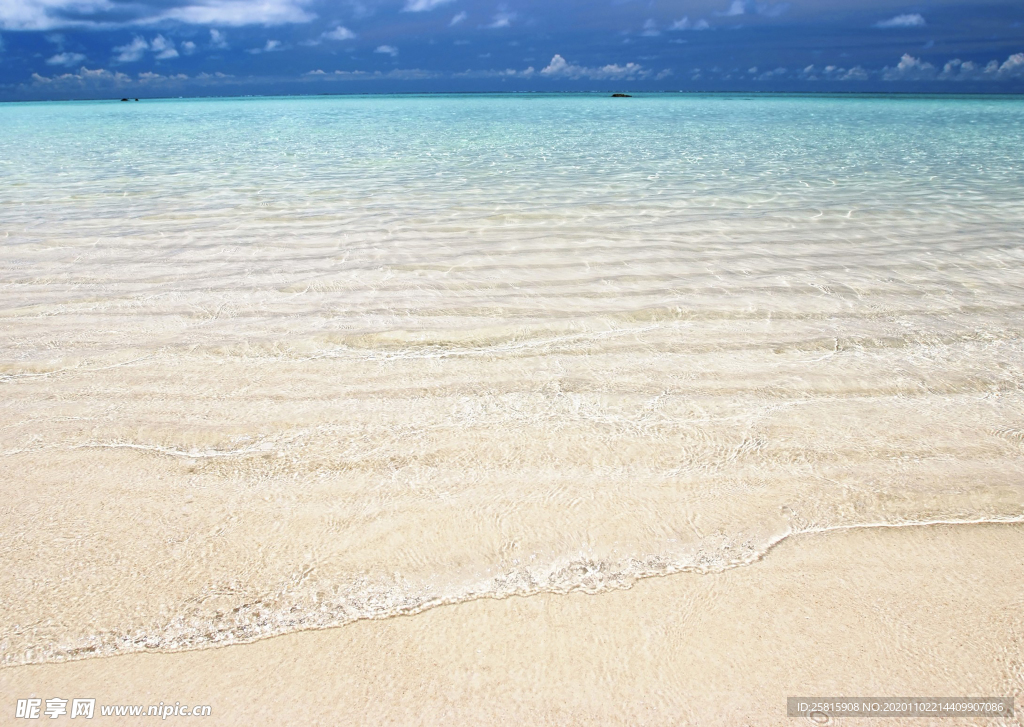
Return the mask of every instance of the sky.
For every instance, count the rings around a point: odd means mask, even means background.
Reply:
[[[1024,0],[896,2],[865,0],[256,0],[0,0],[0,100],[346,93],[650,91],[1024,93]]]

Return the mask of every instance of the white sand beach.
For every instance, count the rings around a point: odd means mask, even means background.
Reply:
[[[95,697],[98,704],[210,704],[212,725],[338,725],[788,725],[806,722],[786,717],[786,696],[1015,696],[1018,710],[1016,719],[884,719],[885,725],[1019,725],[1024,687],[1024,525],[973,525],[870,529],[797,537],[784,541],[757,564],[712,575],[684,574],[641,580],[630,589],[593,595],[579,593],[479,600],[431,609],[413,616],[356,622],[339,628],[291,634],[250,644],[181,653],[152,653],[0,669],[0,687],[6,695]],[[151,723],[124,717],[106,720],[118,724]],[[204,722],[170,717],[167,724]]]

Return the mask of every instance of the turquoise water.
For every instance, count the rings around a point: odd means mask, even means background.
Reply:
[[[637,578],[683,571],[713,572],[757,562],[779,540],[801,532],[920,523],[1018,520],[1024,515],[1024,317],[1024,100],[1003,99],[743,97],[666,95],[620,99],[591,96],[328,97],[0,105],[0,475],[2,523],[0,629],[3,663],[43,661],[146,648],[194,648],[396,614],[477,597],[627,587]]]

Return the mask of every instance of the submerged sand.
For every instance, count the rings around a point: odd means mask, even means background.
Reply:
[[[663,99],[626,103],[580,98],[279,99],[141,104],[131,119],[101,103],[3,107],[0,282],[0,669],[6,695],[93,696],[107,703],[209,702],[217,724],[572,724],[782,724],[786,696],[991,696],[1021,691],[1022,525],[1024,514],[1024,224],[1019,103],[958,100]]]
[[[295,633],[250,644],[179,653],[150,653],[0,669],[0,689],[11,697],[90,696],[102,704],[180,702],[214,707],[208,723],[222,725],[793,725],[807,722],[786,717],[786,696],[1016,696],[1018,711],[1024,694],[1024,525],[969,525],[866,529],[791,537],[754,565],[708,575],[688,573],[642,580],[630,589],[596,594],[555,594],[480,600],[435,608],[416,615],[356,622],[339,628]],[[1013,719],[879,719],[877,725],[1024,725],[1019,714]],[[133,724],[130,718],[109,718],[110,723]]]

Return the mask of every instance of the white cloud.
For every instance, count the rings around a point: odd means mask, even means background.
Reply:
[[[216,29],[210,29],[209,33],[210,33],[211,44],[214,48],[223,49],[228,47],[225,34]]]
[[[943,80],[955,80],[959,81],[970,80],[981,80],[990,74],[997,73],[999,68],[999,63],[996,61],[991,61],[987,66],[981,67],[971,61],[963,61],[958,58],[947,62],[937,77]]]
[[[1024,77],[1024,53],[1017,53],[1012,55],[999,67],[998,74],[1002,76],[1018,78]]]
[[[83,67],[76,73],[66,73],[58,76],[48,77],[36,73],[32,74],[32,85],[37,87],[41,86],[57,90],[85,90],[96,91],[105,90],[125,93],[133,87],[160,85],[178,85],[182,82],[190,80],[186,74],[163,75],[152,72],[141,72],[135,78],[122,72],[112,72],[105,69],[90,69]],[[198,75],[197,80],[229,77],[217,72],[214,76],[207,74]]]
[[[843,72],[841,68],[838,76],[838,80],[845,81],[864,81],[868,80],[868,74],[865,69],[858,65]]]
[[[169,82],[178,82],[190,79],[186,74],[181,73],[167,76],[152,72],[142,72],[138,74],[138,82],[142,84],[161,84]]]
[[[182,50],[186,55],[190,55],[195,52],[196,48],[196,44],[191,41],[184,41],[181,45]]]
[[[463,22],[468,18],[468,14],[464,11],[463,11],[456,14],[451,20],[449,24],[450,26],[454,26],[459,24]]]
[[[47,65],[59,65],[68,67],[76,65],[85,60],[85,55],[79,53],[63,52],[55,55],[46,60]]]
[[[250,49],[247,52],[254,55],[263,53],[272,52],[283,50],[283,47],[281,41],[277,40],[268,39],[263,47]]]
[[[746,14],[746,4],[745,0],[733,0],[728,9],[722,14],[726,16],[736,16]]]
[[[147,22],[158,22],[164,20],[176,20],[187,24],[236,26],[257,25],[267,26],[309,22],[317,16],[305,9],[306,0],[258,0],[254,3],[243,0],[207,0],[207,2],[170,9],[159,15],[148,19]]]
[[[733,17],[748,14],[755,14],[767,17],[778,17],[787,11],[790,5],[786,2],[771,3],[767,1],[761,2],[754,2],[754,0],[733,0],[725,11],[717,14],[729,17]]]
[[[343,26],[339,25],[332,30],[323,33],[321,37],[331,40],[343,41],[344,40],[350,40],[356,38],[356,33]]]
[[[397,56],[399,51],[397,47],[389,45],[380,45],[375,49],[374,53],[391,55],[393,57]]]
[[[461,78],[531,78],[536,72],[533,65],[523,70],[510,69],[500,70],[469,70],[453,74],[454,77]]]
[[[435,8],[453,1],[454,0],[407,0],[403,10],[405,12],[421,12],[433,10]]]
[[[251,2],[244,0],[193,0],[192,4],[170,8],[160,11],[148,8],[145,4],[116,3],[111,0],[0,0],[0,28],[15,30],[46,30],[63,27],[103,27],[153,24],[172,19],[189,24],[241,26],[248,25],[274,25],[306,22],[317,17],[305,7],[314,0],[258,0]],[[130,10],[137,14],[134,19],[114,22],[83,18],[105,12]]]
[[[405,80],[421,80],[435,78],[439,76],[437,72],[419,69],[396,69],[386,72],[376,71],[372,72],[362,71],[346,71],[336,70],[324,80],[337,80],[341,81],[358,80],[378,80],[382,79]]]
[[[901,14],[875,24],[875,27],[885,29],[898,28],[921,27],[925,26],[926,22],[922,15],[917,13],[911,14]]]
[[[101,68],[93,70],[82,67],[78,73],[69,73],[52,77],[46,77],[36,73],[32,74],[32,85],[60,88],[111,87],[116,87],[132,83],[132,78],[126,74],[119,72],[111,72]]]
[[[936,75],[936,69],[932,64],[905,53],[896,67],[885,67],[882,72],[883,79],[888,81],[905,80],[933,80]]]
[[[644,23],[642,35],[646,37],[655,37],[661,35],[655,20],[651,18]]]
[[[113,48],[114,53],[118,53],[115,60],[120,63],[129,63],[139,61],[147,51],[153,51],[157,60],[166,60],[178,57],[179,53],[175,48],[174,42],[158,33],[149,43],[142,36],[135,36],[131,43]],[[191,44],[193,51],[195,46]]]
[[[769,17],[778,17],[787,11],[789,7],[788,3],[783,2],[775,4],[765,3],[757,3],[756,10],[759,15]]]
[[[820,69],[813,65],[809,65],[802,70],[799,75],[805,80],[816,81],[820,80],[857,81],[868,80],[869,76],[868,72],[859,65],[848,69],[843,67],[839,67],[834,65],[828,65]]]
[[[113,51],[118,54],[115,60],[121,63],[135,62],[141,59],[147,50],[149,50],[149,44],[140,36],[135,36],[131,42],[125,45],[113,47]]]
[[[175,48],[173,41],[165,38],[161,35],[157,35],[150,43],[150,49],[155,53],[158,60],[164,60],[178,57],[179,53]]]
[[[15,30],[47,30],[60,27],[87,26],[96,24],[90,21],[64,17],[65,13],[84,15],[113,8],[111,0],[0,0],[0,29]]]
[[[510,26],[512,21],[516,18],[516,13],[508,12],[503,11],[495,14],[491,23],[490,23],[483,27],[494,29],[506,28]]]
[[[968,81],[994,81],[1015,78],[1024,78],[1024,53],[1018,53],[1010,56],[1001,64],[996,60],[992,60],[983,66],[971,61],[961,61],[961,59],[954,59],[946,63],[937,77],[941,80]]]
[[[560,55],[556,53],[547,67],[541,70],[540,74],[550,78],[558,78],[604,80],[617,80],[647,77],[651,73],[638,64],[630,62],[624,65],[610,64],[599,67],[587,67],[571,64]]]
[[[710,27],[709,23],[703,19],[699,20],[692,24],[688,17],[683,17],[683,18],[674,22],[669,28],[670,31],[701,30],[705,30]]]
[[[778,67],[772,70],[764,72],[757,76],[755,80],[774,80],[786,76],[788,70],[784,67]]]

